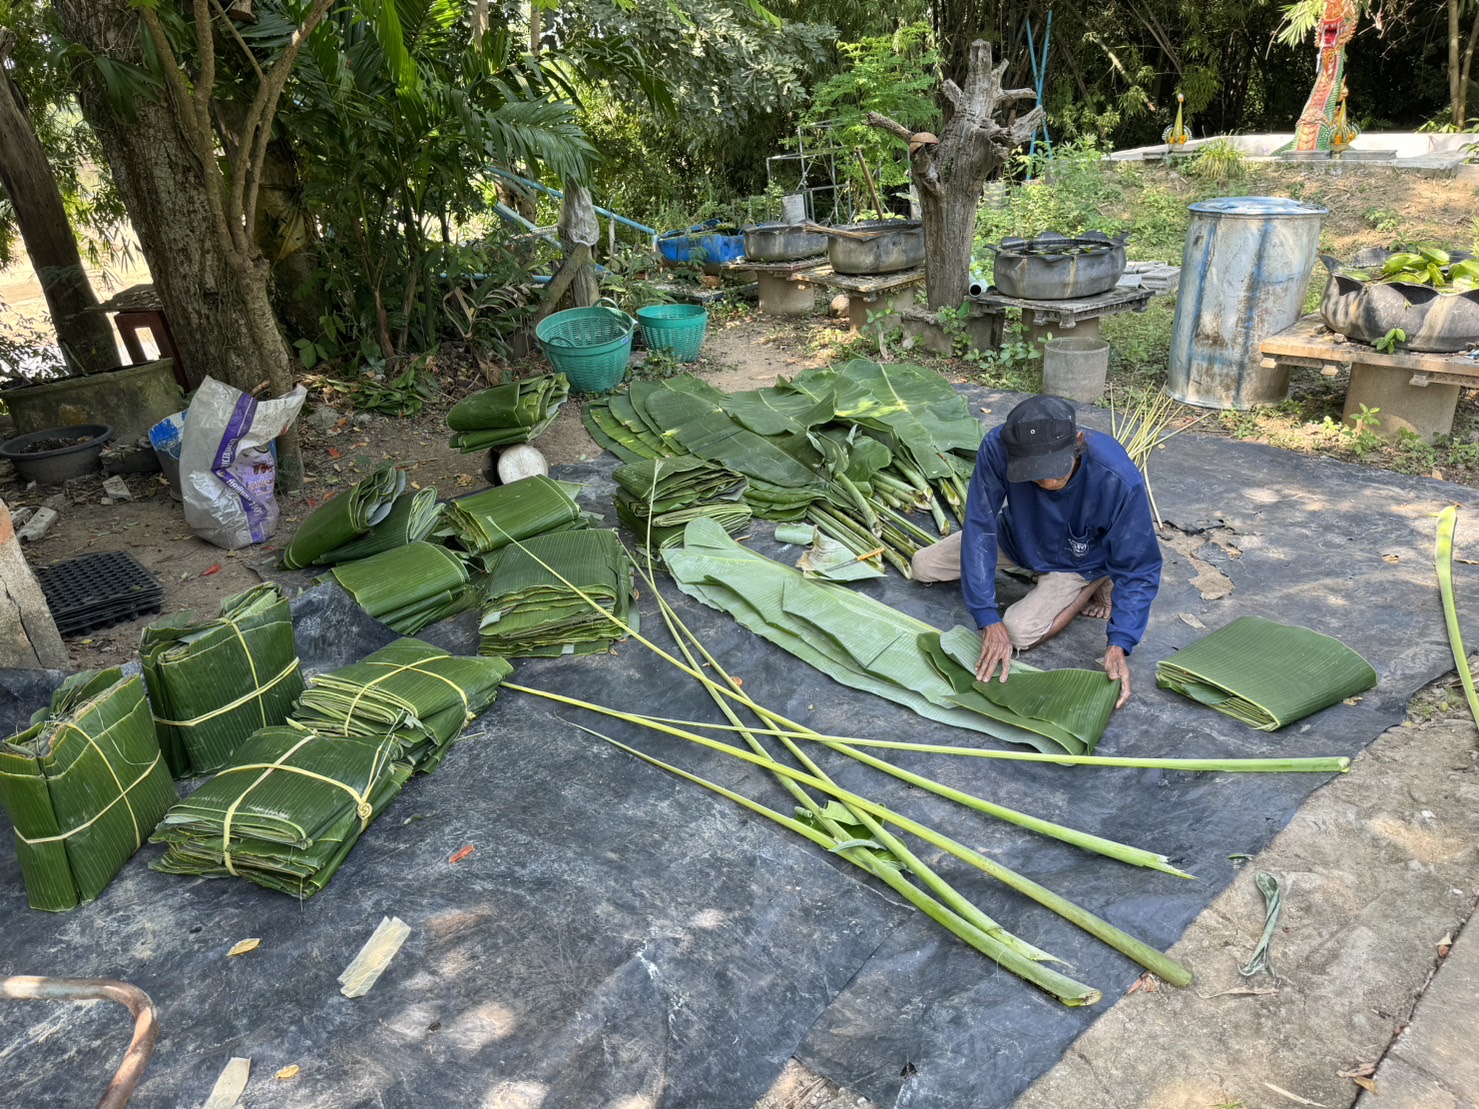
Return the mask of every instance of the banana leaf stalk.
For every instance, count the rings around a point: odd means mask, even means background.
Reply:
[[[1048,754],[899,741],[877,740],[818,733],[809,729],[793,730],[770,726],[751,726],[749,730],[758,735],[786,736],[831,744],[1012,761],[1051,763],[1066,766],[1179,770],[1189,772],[1253,773],[1347,773],[1351,760],[1347,757],[1244,758],[1222,759],[1131,757],[1088,755]],[[728,725],[677,718],[649,716],[654,720],[687,728],[727,731],[738,730]]]
[[[742,749],[635,714],[626,713],[548,691],[505,682],[505,687],[616,718],[681,738],[782,775],[841,802],[849,808],[890,824],[956,856],[1064,917],[1125,954],[1174,986],[1190,983],[1192,974],[1173,960],[1057,894],[964,845],[920,823],[815,776]],[[768,716],[766,710],[749,702],[754,709]],[[794,723],[787,726],[800,730]]]
[[[977,950],[1008,970],[1072,1007],[1094,1004],[1103,998],[1100,991],[1075,981],[1024,955],[989,931],[977,927],[904,879],[889,862],[878,859],[872,850],[853,846],[800,820],[782,814],[738,793],[658,759],[587,728],[581,728],[631,755],[727,798],[857,865],[888,885],[922,912]]]
[[[1162,389],[1153,394],[1142,394],[1133,407],[1125,411],[1117,410],[1112,391],[1110,401],[1111,432],[1120,442],[1141,473],[1144,480],[1153,520],[1158,526],[1162,521],[1155,502],[1148,469],[1151,454],[1172,438],[1207,418],[1211,413],[1205,413],[1169,431],[1172,424],[1182,418],[1183,406]]]
[[[1457,522],[1457,505],[1452,505],[1439,512],[1436,536],[1435,564],[1450,647],[1473,719],[1479,726],[1479,701],[1462,636],[1456,608],[1453,578],[1454,544]]]
[[[840,822],[844,813],[848,823],[865,827],[872,843],[876,843],[909,870],[937,899],[967,923],[1033,962],[1058,961],[1047,953],[1011,934],[960,894],[868,814],[843,803],[842,814],[833,813],[833,806],[817,804],[796,782],[778,773],[776,778],[835,842],[840,853],[855,863],[875,861],[869,847],[842,847],[860,838],[846,833]],[[693,651],[697,649],[730,690],[738,693],[741,689],[659,593],[650,557],[644,575],[650,589],[657,598],[667,629],[681,650],[691,672],[700,671]],[[707,692],[757,756],[769,759],[769,753],[755,736],[744,728],[730,700],[710,685]],[[781,740],[792,754],[812,775],[831,784],[830,779],[789,739]],[[885,873],[864,865],[895,889],[908,885],[903,877],[890,869]]]

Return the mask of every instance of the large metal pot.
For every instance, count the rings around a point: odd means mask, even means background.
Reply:
[[[863,221],[828,229],[827,253],[832,269],[838,274],[861,275],[892,273],[917,267],[925,260],[925,246],[922,225],[919,221],[899,220]]]
[[[804,225],[779,222],[749,225],[743,228],[746,258],[750,261],[764,263],[800,260],[820,255],[826,251],[828,239],[824,234],[807,231]]]
[[[993,281],[998,290],[1007,296],[1035,300],[1058,300],[1082,298],[1105,292],[1115,287],[1127,266],[1124,234],[1112,239],[1103,233],[1090,231],[1073,238],[1056,232],[1045,232],[1030,240],[1006,238],[999,245],[986,247],[996,253]]]
[[[1330,274],[1321,304],[1322,319],[1332,331],[1371,346],[1398,328],[1407,336],[1394,344],[1397,350],[1436,353],[1454,353],[1479,343],[1479,291],[1441,293],[1430,286],[1407,282],[1363,282],[1342,272],[1342,263],[1331,257],[1321,256]]]

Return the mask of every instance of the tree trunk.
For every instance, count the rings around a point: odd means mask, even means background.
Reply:
[[[120,365],[113,327],[104,314],[93,311],[98,302],[85,271],[54,175],[24,104],[22,94],[9,75],[4,64],[11,32],[0,26],[0,186],[8,196],[31,263],[40,281],[60,345],[73,369],[92,372]]]
[[[937,143],[919,143],[910,155],[913,178],[919,194],[925,240],[927,297],[930,309],[960,306],[966,294],[972,257],[976,213],[984,184],[1008,158],[1014,149],[1029,140],[1044,115],[1038,106],[1005,126],[995,119],[1000,107],[1011,100],[1036,99],[1034,89],[1003,90],[1000,80],[1007,64],[994,65],[989,43],[977,39],[971,46],[964,90],[947,78],[941,92],[953,111]],[[909,141],[912,137],[909,129],[877,113],[869,113],[869,123]]]
[[[68,665],[67,654],[45,598],[15,536],[10,513],[4,501],[0,499],[0,668],[36,669],[65,669]]]
[[[1450,100],[1451,123],[1460,130],[1464,125],[1463,110],[1460,83],[1460,61],[1461,45],[1460,0],[1446,0],[1447,21],[1448,77]]]
[[[99,139],[161,298],[183,360],[193,375],[208,374],[250,393],[266,381],[291,383],[294,363],[276,322],[269,293],[270,267],[231,257],[208,198],[202,175],[217,168],[200,164],[169,92],[139,93],[132,97],[133,119],[126,119],[110,100],[94,69],[83,84],[80,98],[85,115]],[[99,56],[132,64],[143,64],[139,15],[126,0],[53,0],[68,37]],[[294,428],[279,442],[280,475],[286,492],[301,488],[302,471]]]

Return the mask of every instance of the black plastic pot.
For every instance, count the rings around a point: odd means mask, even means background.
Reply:
[[[1328,329],[1358,342],[1373,345],[1397,328],[1407,336],[1395,344],[1395,349],[1414,352],[1453,353],[1479,344],[1479,292],[1441,293],[1430,286],[1404,282],[1362,282],[1341,272],[1342,263],[1332,257],[1321,256],[1330,274],[1321,304],[1321,315]]]
[[[827,248],[828,258],[834,272],[849,275],[887,274],[914,268],[924,262],[925,246],[922,225],[919,221],[897,220],[879,220],[844,225],[829,231]]]
[[[996,253],[993,282],[1001,294],[1022,299],[1043,300],[1075,299],[1099,294],[1114,288],[1127,266],[1123,235],[1112,239],[1103,233],[1090,231],[1074,237],[1048,231],[1030,240],[1007,238],[998,245],[986,247]]]
[[[100,469],[100,457],[103,447],[113,436],[113,427],[106,425],[88,424],[46,429],[13,438],[0,445],[0,456],[11,462],[21,480],[46,485],[59,484],[69,479],[82,476]],[[27,450],[33,444],[55,438],[84,438],[85,441],[51,450],[39,451]]]
[[[822,255],[827,249],[827,236],[818,233],[806,231],[804,226],[778,222],[750,225],[743,228],[746,259],[762,263],[799,260]]]

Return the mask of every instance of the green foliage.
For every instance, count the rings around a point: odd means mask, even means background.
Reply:
[[[909,168],[899,139],[866,124],[869,111],[880,113],[916,131],[937,128],[940,115],[933,96],[938,83],[939,55],[930,43],[929,27],[921,22],[899,27],[893,34],[836,44],[844,64],[843,70],[818,85],[801,120],[804,127],[829,127],[831,141],[847,152],[861,147],[870,166],[877,167],[875,184],[881,189],[909,184]],[[855,159],[846,158],[842,167],[862,192],[863,184]]]
[[[1246,174],[1247,158],[1229,139],[1220,138],[1205,143],[1198,147],[1186,168],[1187,172],[1193,176],[1221,184],[1241,178]]]
[[[438,389],[433,378],[426,372],[423,358],[419,357],[410,361],[393,376],[383,365],[371,364],[362,375],[351,381],[327,379],[330,384],[347,397],[356,408],[396,417],[415,415],[423,408],[427,400],[437,395]]]
[[[999,208],[980,208],[977,217],[976,245],[992,243],[1009,236],[1031,237],[1044,231],[1059,231],[1069,235],[1092,229],[1111,233],[1120,229],[1104,213],[1104,208],[1124,194],[1113,172],[1105,172],[1102,151],[1094,139],[1058,145],[1050,152],[1042,149],[1035,155],[1018,154],[1012,169],[1026,180],[1009,191],[1006,204]]]
[[[1385,209],[1374,207],[1364,210],[1362,218],[1374,230],[1385,235],[1397,235],[1400,231],[1400,217],[1395,213]]]
[[[1394,352],[1398,343],[1406,341],[1407,336],[1404,330],[1400,328],[1392,328],[1384,336],[1373,343],[1374,348],[1383,353],[1389,354]]]

